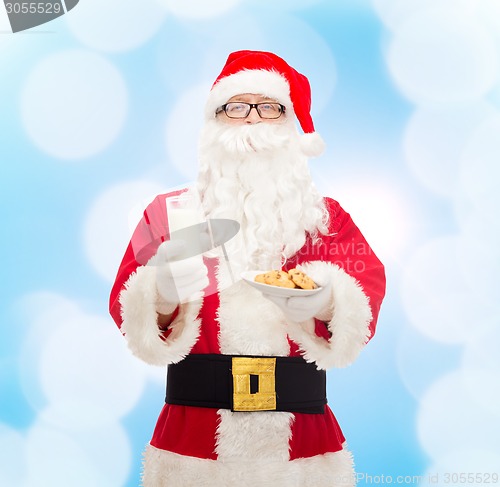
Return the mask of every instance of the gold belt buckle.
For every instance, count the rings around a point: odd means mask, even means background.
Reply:
[[[276,410],[275,372],[276,362],[276,358],[246,357],[232,357],[233,395],[233,411],[265,411]],[[258,391],[251,394],[250,385],[250,375],[258,376]]]

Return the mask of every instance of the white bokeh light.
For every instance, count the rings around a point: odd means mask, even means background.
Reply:
[[[5,3],[2,2],[0,5],[0,31],[2,32],[6,32],[11,30],[10,24],[5,6]]]
[[[446,486],[455,487],[466,485],[469,487],[484,487],[485,484],[498,484],[493,475],[496,474],[498,480],[498,467],[500,464],[500,448],[493,450],[483,449],[482,445],[478,445],[474,444],[470,446],[463,445],[436,459],[432,465],[428,468],[424,476],[428,483],[436,487]]]
[[[25,442],[23,437],[19,432],[6,425],[0,423],[0,485],[5,486],[19,486],[24,485],[23,482],[26,470],[25,457]]]
[[[496,415],[500,423],[500,355],[498,352],[500,349],[500,339],[498,333],[498,328],[492,332],[480,335],[466,345],[463,356],[462,367],[465,385],[470,394],[487,410]],[[500,443],[499,445],[499,455],[500,453]]]
[[[76,433],[71,433],[51,427],[42,420],[37,420],[28,431],[26,441],[26,454],[27,474],[26,487],[37,487],[43,485],[54,487],[89,487],[118,487],[123,485],[129,472],[131,464],[130,444],[121,426],[111,424],[104,427],[92,428]]]
[[[123,426],[116,422],[103,422],[92,424],[84,422],[74,422],[71,428],[62,428],[47,420],[56,418],[60,414],[66,414],[63,407],[50,407],[39,416],[30,429],[27,436],[28,466],[32,471],[40,467],[41,460],[36,458],[37,450],[42,448],[43,437],[55,437],[59,435],[74,449],[75,456],[74,460],[85,473],[84,475],[94,475],[97,471],[100,481],[99,485],[120,486],[125,484],[131,465],[131,448],[129,440]],[[47,469],[42,466],[42,472],[50,473],[49,468],[54,467],[56,462],[51,460]],[[40,485],[52,485],[51,482],[37,484]],[[75,404],[67,403],[65,407],[71,407]],[[39,451],[39,455],[43,457],[44,453]],[[49,446],[50,450],[55,446]],[[66,485],[73,485],[71,482]]]
[[[500,115],[497,111],[496,115],[483,122],[469,139],[462,153],[460,173],[460,188],[479,212],[483,214],[485,218],[494,220],[498,219],[498,209],[500,205],[500,191],[498,191],[498,181],[500,177]]]
[[[155,0],[160,4],[164,6],[170,13],[181,18],[196,20],[199,19],[206,19],[219,16],[227,12],[237,6],[242,0],[214,0],[210,2],[202,0],[186,0],[182,1],[174,0]]]
[[[102,479],[98,468],[94,465],[86,452],[78,444],[76,440],[64,432],[56,430],[45,425],[33,425],[29,430],[26,441],[27,481],[23,484],[27,487],[37,487],[41,485],[49,485],[53,487],[66,487],[70,485],[74,487],[84,487],[93,486],[104,487],[108,484]]]
[[[471,288],[471,293],[478,302],[490,307],[498,305],[498,298],[500,294],[500,283],[498,277],[500,273],[500,223],[496,220],[491,221],[479,212],[475,212],[475,216],[461,222],[461,226],[463,230],[457,248],[460,270],[466,281],[473,284]]]
[[[500,30],[500,2],[497,0],[483,0],[474,2],[475,12],[477,19],[481,21],[485,25],[491,28],[493,32],[497,34],[497,37]],[[499,45],[500,48],[500,42]]]
[[[200,56],[200,51],[204,46],[203,33],[195,30],[186,35],[184,40],[173,49],[171,47],[184,32],[179,29],[184,26],[177,25],[176,28],[166,29],[163,32],[155,52],[156,60],[156,69],[161,76],[168,90],[174,93],[170,98],[174,102],[178,95],[183,93],[186,88],[186,83],[194,83],[203,76],[203,62],[186,62],[187,59],[195,59]],[[200,106],[197,113],[201,114],[204,106]],[[210,86],[207,83],[207,95]],[[221,36],[224,36],[224,32],[221,32]]]
[[[152,38],[161,27],[166,14],[165,10],[154,0],[142,0],[139,4],[133,0],[108,0],[104,3],[100,0],[86,0],[78,4],[78,8],[73,11],[65,18],[70,30],[81,43],[92,48],[111,52],[126,51],[140,46]]]
[[[464,448],[470,445],[471,441],[485,450],[499,451],[500,423],[498,416],[483,408],[469,392],[466,387],[463,376],[460,372],[453,372],[439,378],[426,392],[420,403],[417,419],[417,432],[422,447],[433,459],[437,459],[457,449]]]
[[[2,72],[8,68],[8,63],[14,59],[14,50],[17,54],[19,47],[19,39],[15,39],[14,36],[8,34],[12,31],[5,7],[5,3],[0,1],[0,34],[1,38],[0,47],[0,68]]]
[[[124,486],[131,470],[131,445],[120,420],[133,409],[141,396],[148,377],[154,377],[147,366],[132,356],[126,346],[126,342],[109,318],[86,314],[77,303],[55,293],[41,291],[22,297],[15,305],[24,320],[32,319],[20,356],[21,382],[23,390],[36,413],[36,417],[23,436],[16,435],[0,425],[0,448],[6,440],[15,458],[10,461],[11,467],[2,469],[2,461],[10,458],[4,454],[0,460],[0,480],[9,479],[5,485],[22,485],[28,487],[37,487],[41,485],[61,486]],[[21,477],[21,471],[24,477],[18,483],[9,480]],[[36,309],[36,314],[25,311]]]
[[[433,7],[449,8],[451,10],[460,10],[469,13],[474,10],[475,0],[384,0],[370,0],[376,12],[387,27],[391,29],[396,29],[402,24],[421,12]]]
[[[434,341],[418,332],[414,327],[408,326],[403,326],[397,344],[396,355],[397,369],[402,382],[406,388],[415,398],[420,399],[428,388],[440,374],[450,370],[455,369],[458,364],[457,352],[455,347],[445,345]]]
[[[136,361],[126,348],[124,340],[108,319],[82,314],[63,323],[52,334],[41,353],[39,368],[40,381],[49,403],[57,404],[71,399],[77,403],[81,398],[81,406],[70,411],[75,421],[89,413],[86,407],[87,402],[97,405],[113,414],[117,420],[130,411],[138,401],[143,391],[145,377],[141,369],[136,366]],[[87,418],[90,422],[93,418]]]
[[[336,188],[333,196],[331,181],[322,171],[318,173],[311,163],[311,171],[316,187],[321,195],[334,197],[351,216],[379,258],[384,261],[393,261],[399,258],[404,248],[411,239],[415,231],[416,216],[412,210],[406,196],[398,190],[398,184],[383,179],[379,176],[368,179],[361,178],[357,172],[355,180],[343,180],[340,176],[335,179]]]
[[[111,319],[85,314],[77,304],[57,294],[46,292],[39,292],[24,297],[18,304],[37,311],[27,332],[20,356],[20,373],[23,390],[34,409],[38,411],[44,410],[50,404],[54,409],[63,404],[72,403],[73,407],[66,409],[64,414],[59,415],[59,425],[69,429],[72,424],[94,424],[115,421],[130,411],[141,396],[146,378],[144,365],[130,354],[123,337],[115,327]]]
[[[171,164],[188,180],[195,180],[198,172],[198,142],[203,123],[203,111],[210,88],[209,84],[202,84],[194,87],[184,92],[177,100],[173,108],[168,117],[166,128],[166,148]]]
[[[106,280],[110,282],[114,281],[117,270],[140,214],[137,210],[139,204],[144,208],[158,194],[162,192],[164,188],[156,182],[143,180],[121,183],[107,189],[99,195],[93,203],[87,215],[84,228],[84,241],[86,255],[96,272]]]
[[[323,0],[273,0],[271,3],[267,0],[244,0],[253,7],[258,6],[264,7],[267,9],[273,9],[277,10],[281,12],[288,10],[298,10],[305,9],[313,7]],[[350,3],[354,3],[356,0],[350,0]]]
[[[208,89],[221,71],[230,53],[239,50],[246,50],[250,48],[253,50],[265,50],[268,43],[268,37],[266,34],[266,27],[261,17],[246,12],[244,19],[244,29],[242,29],[241,18],[237,13],[232,17],[228,16],[228,21],[224,23],[224,27],[213,40],[213,43],[205,50],[203,59],[201,60],[202,74],[202,79],[207,79],[211,83],[207,85]]]
[[[488,96],[488,100],[495,106],[497,110],[500,110],[500,81],[491,91]],[[500,43],[500,35],[499,37],[499,45]],[[499,47],[499,53],[500,51],[500,45]]]
[[[413,173],[424,186],[438,194],[447,197],[452,197],[458,190],[460,161],[466,142],[472,135],[475,129],[486,119],[495,113],[495,108],[483,102],[479,102],[472,104],[432,109],[420,108],[413,114],[407,125],[403,141],[405,156],[407,162]]]
[[[128,98],[126,85],[120,73],[110,62],[100,55],[80,49],[69,49],[54,53],[42,59],[27,76],[21,95],[21,114],[26,129],[35,144],[42,150],[52,156],[68,160],[81,159],[91,156],[101,151],[113,142],[123,126],[127,111]]]
[[[20,311],[22,320],[27,323],[27,328],[19,355],[19,371],[20,383],[24,396],[32,408],[36,411],[43,409],[47,403],[47,399],[41,387],[38,374],[40,360],[40,356],[50,336],[60,325],[77,317],[82,313],[79,306],[74,302],[59,294],[48,291],[39,291],[21,297],[16,304],[16,308]],[[37,310],[34,315],[31,310]]]
[[[103,427],[107,425],[117,423],[117,418],[115,412],[110,410],[108,406],[103,407],[100,403],[93,402],[94,397],[83,398],[79,395],[67,394],[66,397],[56,398],[55,402],[48,403],[46,407],[39,411],[38,418],[50,427],[68,432],[70,434],[85,431],[89,429]],[[84,410],[84,414],[80,413]]]
[[[459,10],[433,8],[421,12],[397,28],[388,50],[387,59],[389,69],[397,85],[404,94],[414,102],[425,104],[455,103],[469,101],[482,97],[493,87],[498,78],[498,53],[493,38],[483,25]]]
[[[495,306],[487,306],[475,297],[471,290],[472,283],[467,282],[460,270],[460,263],[458,249],[458,237],[443,237],[429,241],[418,249],[409,260],[403,271],[401,287],[402,301],[410,321],[420,332],[434,340],[445,343],[463,343],[478,333],[489,329],[495,325]]]
[[[500,221],[493,212],[486,213],[480,210],[475,206],[471,202],[463,192],[458,193],[456,197],[452,200],[453,206],[454,216],[465,239],[471,239],[475,240],[480,239],[485,245],[490,246],[500,247]]]

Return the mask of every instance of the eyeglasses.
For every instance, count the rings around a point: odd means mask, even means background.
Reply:
[[[259,116],[264,119],[278,119],[285,111],[286,107],[278,103],[271,103],[267,102],[254,104],[242,102],[231,102],[221,106],[216,111],[216,115],[224,111],[229,118],[238,119],[243,119],[249,116],[251,109],[255,108]]]

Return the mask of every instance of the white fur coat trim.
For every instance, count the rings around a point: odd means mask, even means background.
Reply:
[[[172,331],[166,340],[161,338],[157,323],[157,305],[158,297],[156,285],[156,266],[144,266],[137,268],[136,272],[131,275],[125,285],[125,289],[120,293],[120,300],[123,323],[121,329],[127,339],[128,345],[134,355],[151,365],[165,365],[179,362],[188,354],[198,339],[200,328],[200,321],[197,317],[201,307],[201,300],[195,301],[180,305],[180,312],[170,326]]]
[[[275,71],[263,70],[256,69],[254,70],[243,70],[229,76],[223,78],[214,85],[209,95],[205,109],[205,116],[207,120],[214,119],[216,109],[226,103],[233,96],[246,93],[259,94],[278,101],[286,107],[287,112],[293,113],[293,107],[290,96],[290,88],[288,82],[282,75]]]
[[[288,412],[267,411],[255,412],[234,412],[229,410],[221,409],[217,412],[219,419],[216,434],[216,452],[219,460],[223,462],[234,462],[239,461],[243,458],[249,461],[265,460],[270,461],[288,461],[290,440],[292,435],[291,427],[295,416]]]
[[[342,451],[306,458],[295,459],[291,461],[261,458],[245,461],[240,458],[236,461],[222,461],[183,456],[168,451],[160,450],[148,444],[144,454],[144,464],[143,487],[252,487],[256,485],[264,487],[355,487],[355,477],[352,456],[345,446]]]
[[[237,355],[255,355],[288,356],[290,351],[286,331],[286,327],[282,313],[273,303],[263,297],[261,293],[241,280],[233,284],[225,262],[221,261],[216,272],[220,303],[218,312],[219,328],[219,342],[221,353]],[[238,458],[287,461],[289,457],[289,443],[291,435],[291,423],[294,417],[291,413],[281,412],[235,413],[228,410],[218,410],[219,419],[216,434],[216,452],[221,462],[233,462]]]
[[[332,335],[329,341],[315,335],[314,330],[314,320],[302,323],[288,323],[288,334],[300,347],[306,360],[310,362],[315,362],[319,369],[327,369],[331,367],[344,367],[350,365],[355,360],[370,337],[369,325],[372,319],[372,315],[368,297],[364,293],[358,281],[348,274],[337,265],[321,261],[315,261],[298,266],[306,273],[319,285],[325,284],[330,280],[332,284],[333,305],[334,307],[333,318],[327,325],[329,330]]]
[[[222,262],[217,271],[220,304],[218,312],[219,328],[219,343],[221,353],[237,355],[255,355],[288,356],[290,351],[285,321],[282,313],[273,303],[263,297],[261,292],[253,288],[241,280],[229,286],[227,272]]]

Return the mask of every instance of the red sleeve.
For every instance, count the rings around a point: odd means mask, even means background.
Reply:
[[[330,214],[332,235],[327,238],[328,246],[327,260],[337,265],[358,281],[369,300],[372,316],[372,320],[370,324],[371,338],[374,335],[380,309],[385,294],[386,282],[384,266],[374,252],[348,213],[334,200],[326,197],[326,201]]]
[[[310,237],[304,246],[294,258],[287,262],[286,269],[292,268],[298,264],[315,261],[322,261],[337,265],[360,285],[363,292],[368,298],[372,316],[369,326],[371,334],[370,339],[374,334],[381,304],[385,294],[385,275],[384,266],[375,254],[350,216],[336,201],[330,198],[324,198],[330,218],[328,235],[320,235],[318,241],[314,243]],[[323,322],[316,320],[316,334],[328,339],[328,333]]]

